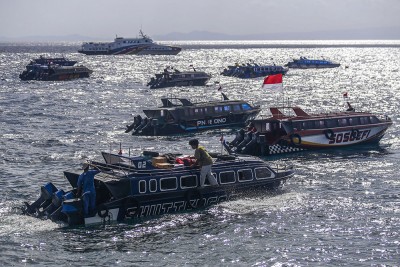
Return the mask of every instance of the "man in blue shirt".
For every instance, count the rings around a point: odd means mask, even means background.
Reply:
[[[89,170],[89,164],[84,164],[83,168],[84,172],[79,176],[77,184],[77,195],[80,196],[82,195],[82,198],[84,206],[84,215],[87,216],[95,211],[96,205],[96,195],[94,183],[94,176],[100,172],[99,170]]]

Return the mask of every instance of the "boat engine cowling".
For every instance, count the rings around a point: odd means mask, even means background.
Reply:
[[[81,198],[72,198],[74,199],[70,199],[64,200],[61,211],[63,213],[67,216],[68,223],[70,226],[75,225],[80,225],[84,223],[84,219],[83,202]]]
[[[41,187],[41,193],[39,197],[34,203],[30,204],[29,205],[26,201],[25,204],[26,208],[25,206],[24,212],[32,215],[39,211],[40,208],[45,209],[52,201],[53,194],[59,190],[50,182],[45,185]]]

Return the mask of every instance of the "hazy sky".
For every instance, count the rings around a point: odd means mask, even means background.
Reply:
[[[38,35],[43,36],[76,34],[107,39],[113,38],[116,34],[127,37],[132,37],[136,36],[140,28],[149,35],[161,35],[174,32],[208,31],[229,34],[251,34],[285,32],[304,32],[349,29],[358,29],[400,26],[400,0],[197,0],[51,0],[0,0],[0,36],[12,38],[16,37]]]

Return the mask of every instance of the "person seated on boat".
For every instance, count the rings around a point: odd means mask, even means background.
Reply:
[[[82,197],[84,208],[84,216],[88,216],[94,212],[96,207],[96,193],[94,183],[94,176],[100,172],[99,170],[89,170],[89,169],[90,164],[86,163],[83,166],[83,173],[79,176],[77,184],[77,195],[78,197]]]
[[[211,172],[211,168],[213,163],[213,161],[211,157],[207,152],[203,146],[199,146],[199,141],[196,139],[192,139],[189,141],[189,145],[195,150],[194,156],[196,160],[195,163],[190,166],[192,169],[196,166],[200,166],[200,185],[199,187],[203,188],[205,183],[206,176],[211,186],[218,186],[218,183],[215,178],[212,174]]]

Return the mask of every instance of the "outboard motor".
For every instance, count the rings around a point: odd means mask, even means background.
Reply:
[[[149,120],[146,116],[141,122],[139,126],[135,128],[133,133],[131,134],[133,135],[137,133],[144,128],[147,124]]]
[[[233,147],[237,145],[243,141],[245,132],[244,129],[240,129],[236,134],[235,139],[231,142],[229,144],[230,147]]]
[[[24,209],[24,212],[32,215],[39,211],[40,207],[41,208],[45,209],[49,204],[51,204],[53,194],[57,191],[58,191],[56,187],[50,182],[45,185],[41,187],[41,192],[40,196],[34,203],[30,204],[26,203],[25,201],[26,209]]]
[[[247,154],[253,154],[251,155],[258,154],[255,150],[259,133],[255,132],[257,133],[250,133],[251,137],[250,143],[249,141],[242,150],[242,153]]]
[[[43,215],[47,215],[47,216],[53,213],[56,209],[60,207],[62,203],[63,194],[64,196],[65,192],[62,190],[57,190],[52,196],[52,198],[51,203],[40,212],[40,217]]]
[[[70,226],[76,225],[80,225],[84,224],[84,219],[83,202],[81,198],[72,198],[74,199],[70,199],[64,200],[61,212],[65,214],[67,217],[67,221]]]
[[[147,119],[147,118],[145,119],[146,125],[145,123],[144,127],[141,128],[140,132],[142,132],[148,128],[153,127],[152,124],[152,119]]]
[[[236,151],[241,152],[242,148],[246,146],[246,144],[250,142],[252,138],[252,132],[249,132],[245,133],[245,136],[242,142],[240,142],[236,149]]]
[[[62,203],[63,205],[63,201],[75,198],[75,196],[73,192],[69,192],[65,194],[64,194],[60,200],[60,198],[54,199],[53,197],[53,204],[55,205],[59,204],[58,208],[52,213],[51,213],[50,217],[52,221],[61,221],[59,220],[66,221],[67,219],[67,218],[65,214],[61,212],[62,208],[63,208]]]
[[[135,116],[134,119],[133,124],[125,126],[128,128],[125,131],[125,133],[127,133],[139,126],[142,121],[142,117],[139,115]]]

